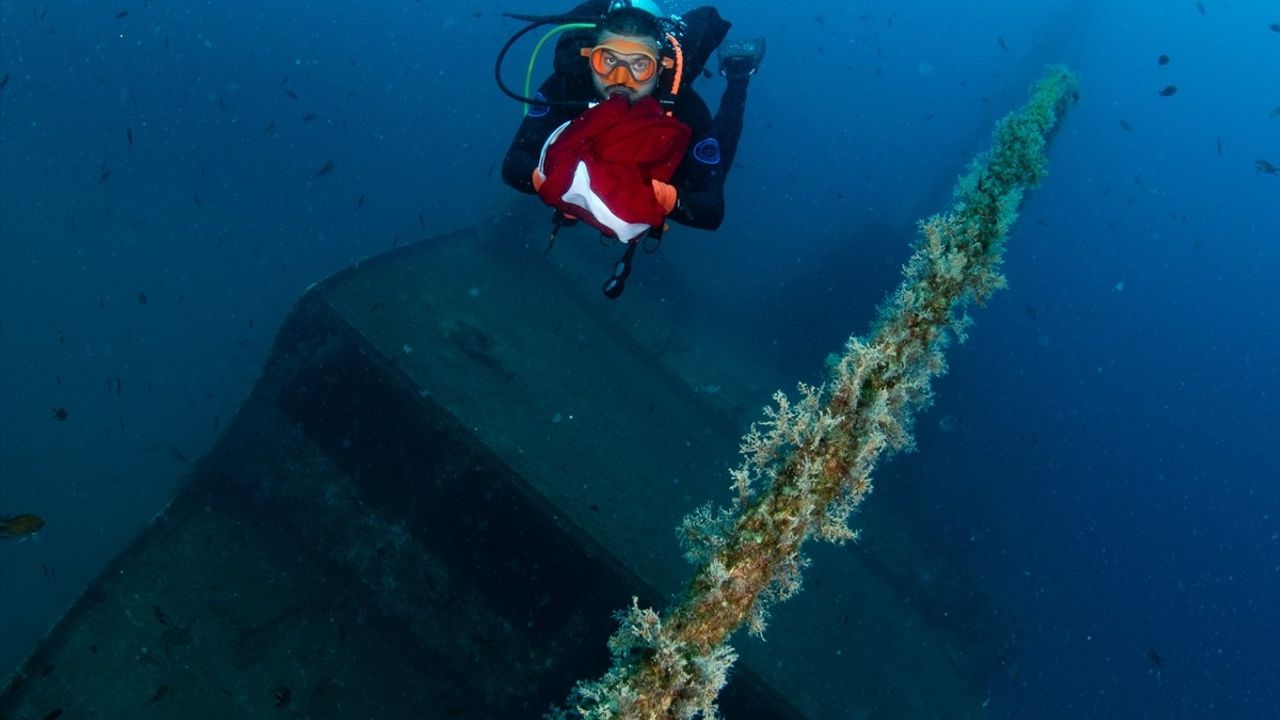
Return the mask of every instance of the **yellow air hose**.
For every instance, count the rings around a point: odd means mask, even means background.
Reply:
[[[544,44],[555,35],[568,30],[585,29],[593,29],[598,26],[593,23],[569,23],[557,26],[546,33],[539,39],[531,55],[527,70],[524,91],[524,97],[532,97],[532,80],[537,58]],[[527,115],[530,107],[528,103],[523,103],[523,114]]]

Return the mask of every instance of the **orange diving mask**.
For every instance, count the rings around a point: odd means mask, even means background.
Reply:
[[[651,45],[617,38],[611,38],[592,48],[583,48],[580,53],[589,59],[591,69],[602,78],[606,86],[620,85],[635,89],[652,79],[660,66],[669,69],[674,67],[674,60],[664,57],[659,59]]]

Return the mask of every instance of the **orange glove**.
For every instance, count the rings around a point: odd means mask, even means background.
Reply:
[[[656,199],[663,208],[666,214],[670,214],[676,206],[678,197],[676,188],[672,185],[653,178],[652,183]]]

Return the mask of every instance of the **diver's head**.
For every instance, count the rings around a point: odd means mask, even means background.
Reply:
[[[664,64],[662,53],[662,39],[665,33],[658,16],[640,7],[634,0],[632,5],[611,10],[600,23],[595,47],[582,50],[590,65],[592,83],[600,97],[607,98],[620,93],[625,95],[633,102],[650,95],[656,90]]]

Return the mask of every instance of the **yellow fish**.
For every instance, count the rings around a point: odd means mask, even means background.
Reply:
[[[11,517],[0,519],[0,539],[19,539],[31,536],[40,531],[45,524],[44,520],[35,514],[22,514]]]

